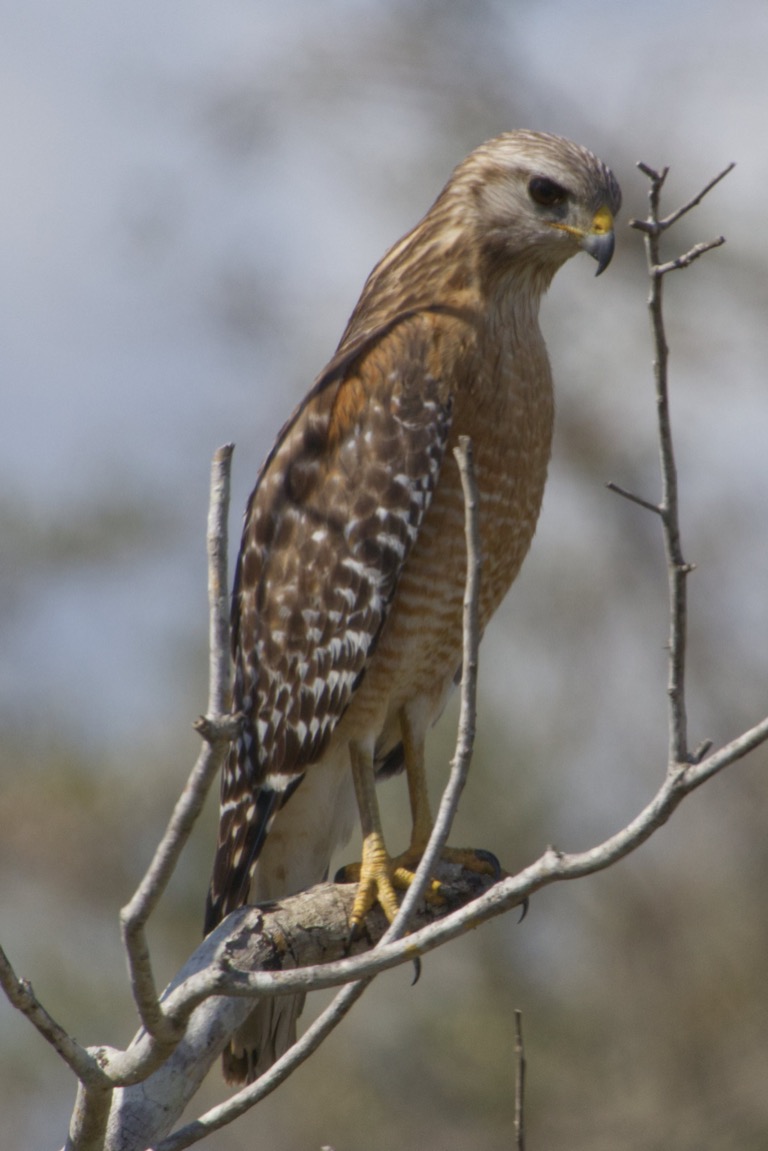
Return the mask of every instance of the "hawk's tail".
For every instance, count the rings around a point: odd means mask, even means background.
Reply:
[[[219,830],[217,846],[206,904],[203,935],[208,935],[229,913],[247,903],[252,875],[277,811],[297,787],[303,776],[296,776],[283,791],[264,785],[254,790],[241,766],[242,760],[238,744],[233,742],[222,778]]]
[[[309,768],[305,776],[289,780],[285,792],[270,792],[264,785],[258,793],[249,795],[253,821],[263,828],[251,841],[243,840],[243,855],[233,863],[235,868],[241,867],[250,848],[251,867],[238,878],[239,892],[233,882],[228,902],[217,896],[217,870],[215,865],[208,913],[210,922],[234,908],[236,899],[257,903],[276,901],[309,888],[327,878],[334,848],[347,841],[353,827],[356,807],[348,752],[345,745]],[[304,1003],[304,994],[262,998],[239,1030],[223,1054],[224,1076],[231,1082],[249,1081],[263,1073],[295,1040],[297,1022]]]

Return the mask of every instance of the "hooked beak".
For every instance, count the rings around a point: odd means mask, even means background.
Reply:
[[[581,248],[594,258],[598,264],[596,275],[600,275],[608,266],[611,261],[615,246],[614,224],[613,215],[607,207],[603,206],[595,213],[589,231],[584,231],[580,228],[560,222],[551,222],[550,226],[555,229],[566,232],[577,239]]]
[[[598,262],[596,275],[600,275],[610,264],[615,249],[615,237],[613,227],[613,217],[609,209],[605,207],[601,207],[594,216],[590,230],[581,237],[581,247]]]

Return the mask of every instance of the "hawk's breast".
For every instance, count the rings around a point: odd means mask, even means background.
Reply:
[[[478,374],[454,394],[453,429],[438,483],[416,541],[401,574],[390,611],[364,679],[339,727],[338,738],[377,737],[404,706],[418,699],[425,701],[432,720],[438,715],[462,658],[462,609],[466,568],[465,511],[459,471],[451,449],[461,434],[472,438],[479,495],[479,526],[482,553],[480,625],[483,630],[518,573],[531,542],[541,506],[551,445],[553,410],[551,375],[543,342],[540,337],[508,357],[497,356],[491,372],[483,364],[475,365]]]

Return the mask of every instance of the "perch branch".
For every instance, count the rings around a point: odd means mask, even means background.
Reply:
[[[309,963],[314,973],[336,972],[335,979],[323,978],[324,986],[338,986],[355,977],[348,964],[375,953],[366,949],[382,937],[388,924],[377,908],[366,920],[367,937],[349,945],[349,925],[355,886],[326,883],[267,908],[245,907],[233,913],[199,946],[166,993],[166,1003],[198,1003],[190,1015],[185,1036],[171,1057],[145,1082],[116,1091],[109,1127],[108,1151],[136,1151],[161,1139],[195,1093],[201,1081],[230,1038],[253,1008],[254,994],[269,993],[275,986],[268,971],[303,977],[303,968],[294,970],[296,962]],[[156,1150],[186,1146],[239,1115],[283,1081],[300,1059],[305,1058],[324,1039],[329,1019],[321,1017],[264,1077],[209,1113],[163,1141]],[[488,890],[492,878],[462,871],[453,865],[441,863],[438,872],[446,899],[445,905],[421,904],[411,923],[416,931]],[[152,1039],[141,1031],[129,1049],[141,1064],[152,1044]],[[390,946],[398,948],[396,963],[402,964],[410,961],[409,937]],[[263,980],[256,993],[249,983],[251,972]],[[188,996],[189,984],[196,984],[196,992]]]
[[[295,951],[289,948],[281,969],[277,956],[272,955],[270,971],[257,971],[241,921],[225,922],[226,931],[218,937],[227,962],[200,968],[171,994],[174,1013],[192,1001],[196,1005],[215,993],[240,996],[280,994],[334,987],[351,979],[372,977],[416,955],[424,954],[485,920],[521,904],[532,893],[552,883],[579,878],[607,868],[635,850],[667,821],[682,799],[715,774],[730,766],[768,739],[768,718],[695,765],[686,766],[667,776],[650,802],[628,825],[598,845],[583,852],[568,854],[549,847],[540,858],[513,877],[503,878],[470,903],[425,925],[409,934],[406,939],[380,943],[378,947],[359,956],[294,969]],[[310,891],[284,901],[280,907],[286,911],[297,899],[312,896]],[[262,911],[259,930],[266,930],[272,911]],[[345,929],[341,921],[331,921],[331,933]],[[303,960],[308,946],[297,941]],[[325,890],[323,884],[313,892]]]
[[[184,1005],[197,1004],[182,1045],[149,1082],[115,1093],[116,1109],[110,1121],[109,1151],[134,1151],[162,1137],[193,1094],[210,1066],[251,1009],[253,996],[339,986],[351,980],[370,979],[381,972],[427,953],[487,921],[511,910],[543,887],[595,873],[609,867],[636,849],[667,821],[684,797],[714,774],[734,763],[768,739],[768,718],[701,762],[667,777],[649,804],[630,824],[596,847],[582,853],[566,854],[551,848],[517,875],[492,884],[491,879],[455,869],[452,881],[451,865],[441,864],[438,873],[451,904],[447,907],[420,906],[409,936],[350,957],[344,957],[354,894],[349,885],[326,884],[284,901],[274,909],[246,908],[232,914],[197,950],[168,992],[168,1010],[176,1014]],[[263,1079],[155,1146],[157,1151],[178,1151],[223,1126],[254,1104],[249,1091],[262,1097],[284,1079],[292,1065],[274,1064],[274,1079]],[[372,940],[385,931],[385,919],[375,911],[366,922]],[[312,1032],[307,1044],[314,1050],[323,1036]],[[134,1042],[140,1048],[150,1040],[141,1034]]]
[[[447,840],[470,767],[475,731],[476,697],[479,638],[478,613],[480,578],[480,553],[478,519],[478,502],[471,443],[468,437],[461,437],[455,453],[464,492],[467,566],[463,612],[463,656],[460,712],[455,755],[429,842],[394,921],[387,929],[372,954],[403,937],[415,914],[427,884],[436,871],[440,854]],[[373,976],[346,983],[331,1004],[291,1048],[258,1080],[164,1141],[157,1151],[179,1151],[225,1125],[252,1107],[280,1084],[296,1067],[313,1053],[363,994]],[[400,949],[398,963],[412,958],[408,946]]]

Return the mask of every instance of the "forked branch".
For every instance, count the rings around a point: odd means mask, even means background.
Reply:
[[[310,922],[322,927],[324,954],[313,958],[317,965],[308,985],[342,986],[332,1003],[289,1050],[264,1075],[203,1116],[162,1141],[155,1151],[180,1151],[233,1121],[269,1094],[318,1048],[360,997],[378,970],[355,979],[344,967],[347,962],[352,893],[329,884],[329,893],[323,901],[322,888],[283,902],[275,915],[257,912],[259,923],[243,931],[242,913],[234,913],[202,947],[213,947],[212,958],[198,976],[195,963],[188,979],[179,979],[166,998],[167,1015],[186,1023],[193,1008],[196,1012],[191,1029],[204,1038],[190,1079],[188,1042],[180,1048],[156,1076],[152,1095],[164,1098],[160,1130],[148,1114],[144,1091],[123,1091],[116,1098],[112,1122],[113,1148],[122,1148],[119,1132],[149,1122],[143,1133],[155,1139],[169,1126],[168,1098],[179,1101],[179,1112],[204,1072],[228,1039],[232,1029],[217,1026],[222,1007],[211,999],[221,981],[230,993],[232,976],[239,985],[239,995],[270,994],[273,986],[269,977],[259,981],[260,991],[250,982],[259,969],[278,970],[300,953],[305,964],[314,962],[308,950]],[[369,957],[395,945],[409,929],[426,924],[467,903],[489,886],[489,879],[455,872],[451,881],[438,866],[439,855],[447,839],[468,774],[474,740],[479,637],[478,612],[480,569],[477,494],[470,441],[464,436],[455,451],[464,491],[467,568],[464,608],[461,702],[456,752],[430,840],[394,922],[385,929],[380,916],[374,919],[365,947],[379,938]],[[426,885],[437,872],[442,876],[445,902],[438,908],[420,905]],[[276,930],[282,943],[267,956],[242,953],[243,939],[260,949]],[[378,969],[411,961],[416,955],[407,942],[395,951],[395,960]],[[301,899],[311,901],[289,925],[285,918]],[[157,1093],[158,1079],[164,1080],[165,1089]]]

